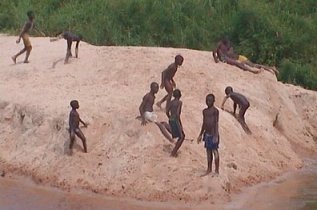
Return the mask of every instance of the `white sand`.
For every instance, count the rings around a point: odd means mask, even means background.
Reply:
[[[222,63],[218,64],[214,63],[210,52],[168,48],[126,47],[96,47],[84,43],[80,44],[79,59],[71,58],[70,64],[64,65],[63,61],[66,51],[66,44],[64,40],[50,42],[48,38],[31,38],[33,49],[30,59],[31,64],[22,64],[25,55],[20,56],[16,65],[12,64],[11,56],[18,52],[23,46],[15,44],[16,37],[0,35],[0,169],[12,174],[30,176],[38,183],[71,191],[82,189],[112,196],[129,197],[143,200],[168,201],[175,200],[216,203],[229,200],[230,192],[235,192],[243,186],[269,180],[288,170],[300,168],[302,164],[302,154],[311,154],[316,151],[317,121],[317,93],[277,82],[276,77],[267,72],[256,75]],[[186,58],[183,65],[176,74],[175,79],[177,86],[182,92],[183,109],[182,118],[187,139],[194,139],[194,141],[186,140],[180,150],[177,158],[168,157],[172,147],[163,137],[156,125],[152,124],[142,127],[135,118],[138,114],[138,108],[144,94],[148,92],[150,83],[154,81],[160,82],[161,72],[174,60],[174,56],[179,53]],[[219,107],[224,96],[224,88],[230,84],[236,91],[244,94],[250,100],[251,106],[246,114],[246,120],[253,134],[247,135],[233,116],[220,109],[220,177],[209,176],[201,178],[200,176],[206,169],[206,155],[202,144],[197,145],[195,141],[199,133],[202,121],[202,110],[205,106],[205,95],[213,92],[216,97],[216,105]],[[66,155],[69,142],[67,129],[68,125],[69,103],[73,99],[79,100],[80,106],[79,112],[83,120],[89,122],[89,127],[82,129],[88,140],[88,154],[82,153],[82,143],[78,138],[72,157]],[[167,120],[165,114],[155,107],[160,120]],[[165,91],[161,89],[157,96],[158,101],[165,95]],[[273,121],[279,112],[277,127],[273,127]],[[232,102],[228,100],[225,107],[232,110]],[[237,170],[227,166],[233,163],[237,165]]]

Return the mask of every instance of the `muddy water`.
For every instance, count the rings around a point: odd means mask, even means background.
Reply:
[[[192,204],[180,204],[171,202],[167,203],[139,201],[105,197],[100,195],[96,195],[81,193],[66,193],[55,189],[40,187],[28,182],[4,178],[0,178],[0,210],[43,210],[67,210],[72,209],[81,210],[102,210],[106,209],[117,210],[160,210],[164,209],[173,210],[211,209],[242,210],[268,210],[317,210],[317,161],[304,169],[286,174],[269,183],[265,183],[252,187],[247,188],[239,194],[232,197],[232,202],[222,206],[199,206]]]
[[[233,201],[227,205],[227,210],[241,210],[239,209],[248,210],[287,210],[317,210],[317,162],[310,160],[305,168],[296,172],[290,172],[268,183],[261,184],[244,189],[239,195],[233,196]]]
[[[36,186],[28,181],[15,180],[4,178],[0,178],[0,210],[161,210],[165,209],[174,210],[179,210],[206,209],[211,206],[200,206],[198,209],[196,205],[188,204],[182,204],[170,202],[169,203],[141,201],[106,197],[101,195],[80,193],[68,193],[55,189]],[[220,209],[218,207],[214,206],[216,209]]]

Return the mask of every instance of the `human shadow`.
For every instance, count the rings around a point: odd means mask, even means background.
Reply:
[[[56,67],[57,63],[58,63],[64,60],[64,58],[61,58],[57,60],[52,63],[52,67],[50,68],[54,69]]]

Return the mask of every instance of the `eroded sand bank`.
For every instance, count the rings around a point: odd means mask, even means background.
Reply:
[[[0,41],[0,81],[0,168],[8,173],[22,175],[30,177],[39,184],[56,187],[67,191],[86,190],[104,195],[152,201],[176,201],[196,203],[223,203],[229,200],[231,192],[239,191],[241,187],[269,180],[281,174],[287,170],[301,168],[303,164],[301,153],[312,153],[316,151],[317,122],[316,93],[298,87],[277,82],[275,76],[267,72],[256,75],[242,71],[226,64],[214,64],[210,52],[183,49],[139,47],[97,47],[82,43],[79,52],[79,59],[72,59],[70,64],[64,66],[63,61],[66,50],[66,43],[62,40],[50,43],[48,38],[31,38],[33,49],[30,59],[30,64],[22,64],[23,57],[18,58],[18,64],[13,65],[10,57],[23,47],[15,44],[16,37],[0,35]],[[157,127],[153,123],[143,127],[135,118],[138,114],[138,107],[144,94],[148,91],[150,83],[154,81],[160,82],[161,71],[169,65],[180,52],[185,58],[184,65],[179,70],[174,78],[178,88],[182,90],[183,109],[182,118],[187,139],[181,148],[177,158],[168,157],[172,147],[164,138]],[[202,144],[198,145],[194,142],[199,133],[202,119],[201,111],[205,106],[205,96],[212,91],[216,97],[216,106],[220,106],[226,85],[231,85],[237,91],[247,96],[250,101],[251,106],[246,115],[246,120],[253,134],[248,136],[230,113],[220,110],[220,129],[221,141],[219,150],[221,160],[219,177],[200,177],[206,166],[206,155]],[[69,101],[76,98],[80,103],[79,112],[83,120],[88,121],[90,126],[82,129],[88,140],[88,154],[82,153],[81,141],[77,141],[73,157],[67,155],[68,140],[67,125],[68,115],[70,110]],[[167,120],[164,112],[155,108],[160,120]],[[165,95],[165,91],[159,90],[157,100]],[[226,109],[232,109],[232,104],[229,100],[226,104]],[[272,126],[278,113],[278,124]]]

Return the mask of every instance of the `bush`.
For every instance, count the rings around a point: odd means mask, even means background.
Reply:
[[[37,27],[47,34],[52,36],[61,31],[66,30],[81,34],[86,42],[97,45],[135,45],[189,48],[203,50],[211,50],[222,36],[230,37],[236,51],[249,57],[253,62],[280,67],[284,75],[279,77],[282,81],[295,82],[311,89],[314,85],[317,73],[315,69],[317,50],[317,0],[296,1],[292,0],[277,1],[260,0],[256,1],[252,0],[129,0],[40,0],[0,0],[0,31],[18,33],[26,18],[26,12],[31,9],[35,11]]]

